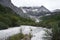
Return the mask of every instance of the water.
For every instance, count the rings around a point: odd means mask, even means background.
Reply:
[[[23,34],[29,34],[31,31],[31,34],[34,36],[30,39],[33,40],[43,40],[44,34],[45,34],[45,30],[46,28],[39,27],[29,26],[23,25],[19,27],[10,28],[5,30],[0,30],[0,40],[3,40],[8,39],[6,38],[15,34],[17,34],[21,31],[19,30],[22,29]],[[29,30],[33,29],[32,30],[32,31]],[[47,28],[47,30],[48,30],[48,29]]]

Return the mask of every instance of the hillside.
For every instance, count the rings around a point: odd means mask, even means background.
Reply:
[[[50,15],[41,17],[40,19],[43,20],[39,23],[40,25],[41,26],[51,28],[52,26],[52,24],[59,24],[60,22],[60,12],[54,12]]]
[[[24,14],[22,10],[14,5],[11,1],[12,0],[0,0],[0,4],[6,7],[7,7],[11,8],[15,13],[16,11],[16,14],[20,15],[20,16],[25,18],[29,18],[30,17],[26,14]]]
[[[29,17],[28,19],[24,18],[23,18],[18,15],[11,9],[7,7],[5,7],[1,5],[0,6],[0,29],[6,29],[6,28],[18,26],[23,25],[33,25],[31,24],[35,21],[32,21]]]
[[[42,21],[43,20],[40,24],[42,26],[47,27],[52,29],[52,31],[51,29],[52,33],[47,31],[48,35],[52,37],[52,39],[50,40],[60,40],[60,12],[54,12],[53,15],[47,16],[42,17]],[[55,14],[54,15],[54,13],[55,13]]]
[[[60,23],[60,12],[53,12],[53,14],[48,16],[45,16],[40,19],[44,20],[42,22],[43,25],[44,23],[44,26],[49,26],[54,23],[57,23],[55,24]]]

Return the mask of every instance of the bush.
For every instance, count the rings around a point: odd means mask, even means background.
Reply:
[[[49,25],[52,29],[52,39],[50,40],[60,40],[60,13],[59,15],[60,12],[57,12],[57,14],[55,13],[54,15],[46,16],[42,17],[42,24],[41,25],[45,26],[43,25],[47,26],[47,24],[49,28]]]
[[[8,25],[6,25],[2,22],[0,22],[0,30],[3,29],[7,29],[8,27]]]

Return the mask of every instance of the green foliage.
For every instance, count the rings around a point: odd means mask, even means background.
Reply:
[[[45,16],[40,19],[44,20],[41,22],[43,26],[52,28],[52,36],[51,34],[52,38],[51,40],[60,40],[60,15],[58,11],[57,13],[53,14],[55,15]]]
[[[7,29],[8,27],[8,25],[7,25],[2,22],[0,22],[0,30],[3,29]]]
[[[52,36],[52,40],[60,40],[60,27],[58,26],[58,22],[57,24],[54,24],[52,29],[53,35]]]
[[[16,34],[16,35],[9,37],[8,40],[20,40],[25,36],[22,34]]]
[[[20,25],[35,25],[33,23],[36,23],[32,20],[29,17],[28,19],[20,17],[18,14],[15,13],[11,8],[5,7],[4,6],[0,5],[0,22],[2,22],[0,23],[0,29],[3,29],[3,27],[5,27],[6,26],[7,28],[10,27],[20,26]],[[2,26],[1,23],[3,23],[5,26]],[[7,27],[7,26],[9,26]]]
[[[52,24],[59,22],[60,22],[60,16],[59,12],[57,13],[56,13],[53,15],[45,16],[40,19],[44,20],[41,22],[40,21],[40,25],[47,27],[52,27],[51,23]]]
[[[9,40],[26,40],[26,39],[30,40],[32,36],[31,33],[27,34],[23,34],[22,29],[20,29],[20,33],[9,37],[9,38],[6,39]]]

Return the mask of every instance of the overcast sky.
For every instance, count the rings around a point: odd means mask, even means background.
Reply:
[[[42,5],[46,7],[47,9],[52,10],[56,9],[60,9],[60,0],[11,0],[14,5],[18,7],[19,7],[23,6],[21,7],[27,6],[41,6]]]

